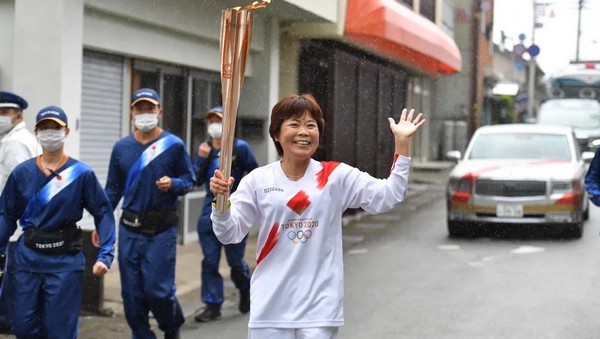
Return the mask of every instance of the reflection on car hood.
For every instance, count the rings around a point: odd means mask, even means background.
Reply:
[[[559,180],[567,180],[575,177],[577,172],[581,165],[576,163],[564,161],[536,159],[522,160],[500,159],[502,160],[473,160],[463,161],[457,164],[451,172],[449,177],[468,177],[486,179],[525,180],[546,180],[550,179]]]

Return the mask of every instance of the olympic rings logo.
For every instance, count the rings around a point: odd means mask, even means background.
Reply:
[[[301,231],[289,231],[287,234],[288,239],[292,241],[294,244],[301,243],[305,243],[310,239],[312,235],[312,231],[308,230],[304,231],[300,230]]]

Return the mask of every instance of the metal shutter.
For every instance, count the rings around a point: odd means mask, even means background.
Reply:
[[[121,138],[123,91],[123,58],[96,52],[84,51],[82,75],[82,99],[80,133],[80,160],[93,168],[103,188],[105,186],[111,152],[115,142]],[[87,211],[80,223],[83,229],[93,229],[93,219]]]

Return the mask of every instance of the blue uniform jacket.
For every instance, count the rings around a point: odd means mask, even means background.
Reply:
[[[56,229],[66,224],[74,223],[81,220],[84,208],[94,217],[96,229],[99,235],[101,244],[97,261],[103,262],[109,268],[114,258],[115,228],[115,222],[112,207],[94,172],[86,165],[70,157],[63,166],[55,172],[60,173],[78,163],[82,172],[70,183],[62,187],[47,204],[39,204],[40,208],[34,213],[24,213],[29,202],[54,176],[46,176],[38,166],[36,162],[37,157],[21,163],[13,170],[0,197],[0,252],[4,252],[9,239],[16,229],[18,219],[23,230],[32,227],[42,230],[51,230]],[[58,272],[83,270],[85,266],[85,258],[82,252],[75,255],[51,255],[38,252],[25,246],[22,235],[17,244],[17,248],[14,254],[14,264],[16,269],[37,272]],[[65,183],[67,178],[61,178]]]
[[[600,206],[600,149],[595,151],[595,155],[590,165],[587,173],[585,179],[585,188],[589,195],[594,205]]]
[[[236,149],[234,158],[232,160],[231,175],[235,180],[231,192],[235,191],[242,177],[259,166],[249,146],[246,141],[240,139],[236,139]],[[220,150],[212,148],[213,155],[212,159],[204,178],[197,178],[198,182],[203,182],[208,196],[205,198],[201,214],[198,225],[199,231],[205,231],[212,230],[212,224],[210,220],[211,204],[214,197],[209,188],[210,180],[215,170],[219,168],[220,156]],[[195,170],[202,167],[207,158],[199,157],[196,152]]]
[[[168,135],[178,140],[166,149],[144,167],[139,174],[139,181],[124,200],[122,208],[135,212],[139,212],[163,210],[177,210],[178,204],[178,196],[186,194],[194,184],[195,178],[192,163],[182,140],[164,130],[158,138],[144,145],[137,141],[132,134],[118,141],[113,148],[109,165],[109,170],[107,178],[106,192],[114,209],[124,194],[129,172],[145,150],[153,145],[155,141],[164,138]],[[171,177],[172,185],[167,192],[159,191],[155,182],[164,176]],[[143,239],[143,235],[121,228],[125,236]]]

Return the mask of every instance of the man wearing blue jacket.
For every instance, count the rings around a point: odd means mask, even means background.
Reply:
[[[214,233],[210,216],[212,210],[211,203],[214,197],[209,188],[209,181],[215,170],[219,168],[221,143],[223,111],[220,105],[209,110],[205,115],[205,119],[210,140],[200,145],[195,163],[197,183],[199,185],[205,184],[207,195],[204,201],[204,206],[198,221],[197,228],[200,243],[204,256],[201,273],[201,297],[206,306],[204,310],[195,316],[195,322],[207,322],[219,319],[221,315],[221,306],[224,301],[223,291],[225,286],[219,270],[222,249],[224,249],[227,261],[231,269],[231,278],[235,286],[239,290],[240,296],[238,308],[241,313],[247,313],[250,309],[250,274],[248,266],[244,259],[247,237],[239,244],[222,245]],[[243,176],[259,166],[247,142],[240,139],[235,139],[232,157],[231,175],[235,180],[232,192],[234,192]]]
[[[19,338],[76,338],[83,283],[83,271],[85,267],[85,257],[82,251],[82,231],[75,223],[81,220],[84,208],[93,215],[99,239],[100,247],[97,260],[93,267],[93,275],[102,276],[107,272],[114,258],[115,224],[112,207],[94,172],[88,166],[64,153],[64,141],[69,133],[67,116],[60,107],[48,106],[37,113],[35,131],[43,151],[42,155],[25,161],[16,167],[9,177],[0,198],[0,253],[4,252],[10,236],[16,231],[18,219],[24,233],[19,239],[12,254],[13,271],[9,278],[13,287],[12,307],[14,311],[12,331]]]
[[[161,129],[158,125],[159,118],[163,113],[158,95],[154,89],[142,88],[135,92],[131,99],[131,115],[135,129],[134,133],[118,141],[112,150],[106,187],[106,192],[114,209],[123,197],[119,233],[118,260],[121,279],[122,295],[126,319],[133,333],[133,338],[156,338],[149,325],[149,312],[151,311],[165,335],[166,339],[179,338],[179,329],[185,320],[179,303],[175,295],[175,271],[178,217],[177,213],[178,197],[187,193],[192,188],[195,179],[192,164],[183,142],[180,138]]]

